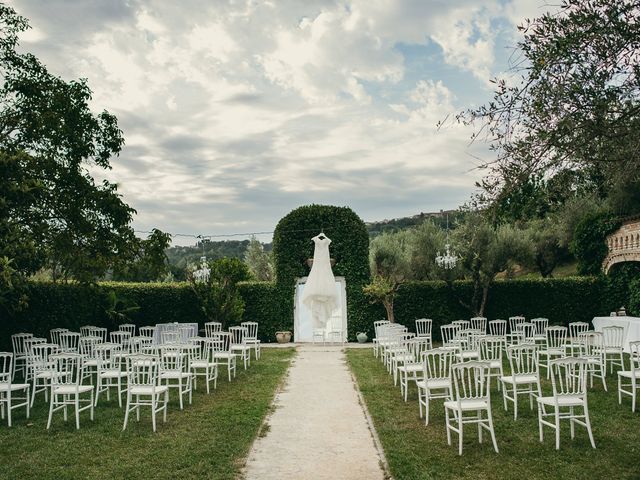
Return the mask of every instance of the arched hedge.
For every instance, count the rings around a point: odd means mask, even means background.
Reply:
[[[332,240],[330,248],[331,255],[336,261],[333,271],[335,275],[345,277],[347,285],[347,299],[348,333],[349,339],[354,340],[357,331],[366,331],[372,334],[371,326],[374,319],[367,316],[367,303],[362,291],[362,286],[369,281],[369,239],[366,227],[362,219],[349,208],[323,205],[310,205],[297,208],[281,219],[275,230],[273,240],[273,251],[278,289],[293,305],[295,279],[309,275],[309,269],[305,261],[312,257],[314,245],[310,239],[322,231]]]

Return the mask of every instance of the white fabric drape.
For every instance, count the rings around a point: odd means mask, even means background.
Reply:
[[[314,328],[321,329],[325,329],[327,323],[333,312],[338,306],[338,294],[336,288],[335,281],[330,262],[329,247],[331,240],[322,233],[312,239],[315,243],[313,264],[304,289],[302,297],[302,301],[311,311],[313,320]]]

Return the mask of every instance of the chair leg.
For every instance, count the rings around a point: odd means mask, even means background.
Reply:
[[[56,395],[52,393],[49,411],[47,426],[47,429],[49,429],[51,425],[52,419],[54,402],[56,397]]]
[[[542,444],[544,440],[543,426],[542,421],[542,408],[540,403],[538,403],[538,415],[539,435],[539,440]]]
[[[559,411],[557,407],[555,409],[555,432],[556,450],[559,450],[560,446],[560,426]]]
[[[7,393],[7,408],[8,426],[11,427],[12,425],[12,417],[11,419],[12,411],[11,395],[11,391],[10,389]]]
[[[518,393],[517,386],[514,382],[513,388],[513,392],[514,414],[514,420],[517,420],[518,410]]]
[[[126,407],[123,427],[123,431],[125,430],[127,426],[130,408],[131,395],[129,391],[127,391]]]
[[[445,407],[445,420],[446,426],[447,442],[450,447],[452,443],[451,440],[450,424],[449,409]],[[427,417],[427,423],[428,421],[428,415]]]
[[[78,429],[80,428],[79,407],[80,409],[79,398],[79,393],[75,393],[75,412],[76,428]]]
[[[156,411],[157,399],[157,395],[153,394],[155,395],[152,395],[152,405],[151,403],[152,409],[152,426],[153,432],[156,432]]]
[[[458,417],[457,422],[459,438],[458,441],[459,456],[463,455],[462,454],[463,448],[463,428],[462,417],[462,413],[463,412],[459,411],[457,413]]]
[[[596,448],[591,428],[589,413],[588,408],[586,401],[585,400],[584,407],[585,423],[586,425],[590,441],[592,448]]]
[[[496,453],[499,453],[497,442],[495,436],[494,425],[493,427],[492,413],[490,409],[487,410],[488,414],[488,421],[490,429],[490,432],[494,449]]]
[[[635,412],[636,404],[636,384],[635,377],[632,377],[632,381],[631,385],[632,389],[632,412]]]

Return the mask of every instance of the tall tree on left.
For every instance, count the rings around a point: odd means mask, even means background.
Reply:
[[[10,7],[0,4],[0,145],[0,293],[0,302],[6,307],[15,301],[7,292],[14,291],[27,277],[43,267],[51,268],[55,279],[75,279],[82,282],[90,282],[102,275],[117,262],[126,261],[129,255],[138,250],[138,242],[130,225],[135,210],[123,202],[115,184],[106,181],[96,182],[88,169],[110,169],[110,158],[119,154],[124,143],[116,118],[107,112],[93,114],[88,107],[92,92],[84,79],[66,81],[49,73],[44,66],[33,54],[16,52],[19,34],[30,28],[27,20]]]

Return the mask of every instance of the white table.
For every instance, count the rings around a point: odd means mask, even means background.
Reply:
[[[188,334],[189,338],[193,337],[198,336],[198,323],[159,323],[161,324],[156,324],[153,337],[153,344],[162,344],[162,332],[167,330],[171,328],[188,327],[190,330]]]
[[[628,316],[608,316],[606,317],[595,317],[592,321],[595,331],[602,332],[603,327],[612,326],[620,326],[625,329],[624,352],[629,353],[630,351],[628,342],[640,340],[640,318]]]

